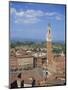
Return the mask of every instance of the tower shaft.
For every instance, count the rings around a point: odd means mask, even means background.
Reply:
[[[52,49],[52,39],[51,30],[51,26],[52,25],[48,24],[48,28],[47,37],[47,57],[48,65],[52,65],[53,58]]]
[[[52,47],[52,43],[51,42],[47,42],[47,54],[48,66],[50,63],[51,65],[53,60]]]

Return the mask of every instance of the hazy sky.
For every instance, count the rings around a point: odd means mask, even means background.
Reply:
[[[22,40],[25,39],[42,40],[46,40],[46,36],[48,25],[48,23],[51,23],[52,31],[52,39],[57,41],[59,40],[64,41],[65,39],[65,5],[59,5],[49,4],[45,4],[29,3],[22,3],[10,2],[10,38],[13,39],[19,39],[17,40],[22,39]]]

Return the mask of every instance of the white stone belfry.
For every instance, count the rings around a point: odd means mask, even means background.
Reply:
[[[47,38],[46,37],[47,41],[50,41],[51,43],[52,39],[51,30],[51,26],[52,25],[48,24],[48,27]]]

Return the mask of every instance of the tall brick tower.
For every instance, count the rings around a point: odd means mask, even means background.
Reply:
[[[52,35],[51,30],[51,26],[52,25],[48,24],[48,28],[47,37],[47,65],[50,66],[52,65],[53,60],[52,47]]]

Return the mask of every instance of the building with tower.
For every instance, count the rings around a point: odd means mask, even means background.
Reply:
[[[57,54],[53,52],[53,47],[54,45],[52,43],[52,31],[51,24],[48,24],[47,34],[45,35],[47,35],[46,38],[46,48],[44,45],[44,47],[42,46],[39,51],[39,47],[34,50],[34,48],[30,49],[29,50],[29,46],[27,49],[19,46],[20,47],[11,48],[10,53],[10,84],[17,79],[17,75],[20,73],[22,73],[22,80],[24,80],[24,83],[27,84],[31,85],[32,81],[31,79],[34,78],[36,82],[36,86],[40,85],[39,86],[55,85],[64,84],[65,82],[65,56],[62,50],[61,54],[58,54],[58,57]]]

